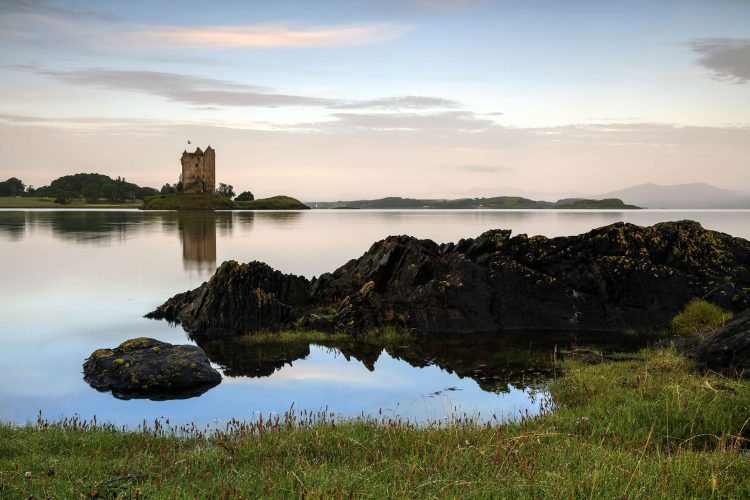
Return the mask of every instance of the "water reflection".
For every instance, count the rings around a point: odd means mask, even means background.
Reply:
[[[81,361],[98,348],[116,346],[131,337],[147,336],[178,345],[186,342],[184,331],[142,317],[177,292],[195,288],[211,276],[213,269],[195,272],[185,268],[232,259],[242,262],[260,260],[281,271],[310,277],[327,272],[364,253],[373,242],[393,234],[409,234],[443,243],[476,236],[489,229],[506,228],[521,233],[555,236],[581,233],[619,219],[647,226],[664,220],[695,219],[706,227],[750,239],[749,211],[697,212],[639,211],[625,213],[595,212],[408,211],[394,212],[364,211],[244,212],[204,214],[66,209],[62,210],[0,210],[0,312],[0,419],[20,423],[35,419],[40,410],[53,419],[77,414],[132,426],[165,415],[174,421],[205,423],[271,411],[284,412],[295,402],[295,408],[318,409],[327,406],[341,415],[378,415],[380,409],[393,408],[401,415],[417,419],[440,418],[457,405],[470,412],[517,414],[537,408],[529,391],[513,389],[533,384],[536,369],[544,379],[555,346],[518,336],[509,341],[501,337],[473,343],[466,338],[402,347],[398,345],[247,345],[245,339],[204,345],[215,362],[226,368],[223,383],[198,398],[157,402],[140,399],[124,401],[92,389],[81,379]],[[431,395],[448,390],[442,397]]]
[[[57,212],[26,211],[26,225],[30,228],[49,228],[56,237],[63,240],[81,243],[109,243],[113,241],[124,241],[129,231],[142,230],[147,226],[156,224],[159,219],[152,217],[133,217],[132,213],[124,211],[65,210]]]
[[[216,268],[216,252],[217,228],[221,228],[224,238],[232,235],[232,213],[226,213],[189,213],[187,214],[177,214],[177,225],[183,250],[183,264],[186,270],[212,270]]]
[[[435,366],[448,373],[474,380],[482,390],[498,394],[518,390],[539,390],[556,371],[555,354],[560,350],[583,345],[596,348],[605,352],[629,352],[644,347],[650,340],[641,336],[617,336],[612,334],[569,332],[517,332],[478,334],[449,337],[404,339],[386,342],[364,339],[333,337],[310,341],[285,338],[278,340],[270,336],[255,337],[249,336],[225,339],[197,340],[197,344],[205,351],[212,362],[220,366],[225,376],[261,378],[268,377],[297,361],[306,359],[311,354],[311,345],[329,348],[334,354],[343,356],[347,361],[355,360],[371,372],[375,371],[377,361],[383,353],[394,359],[403,361],[416,368]]]
[[[5,239],[9,241],[20,241],[24,236],[26,225],[26,213],[21,211],[13,211],[2,214],[2,223],[0,223],[0,239]]]
[[[255,216],[261,221],[274,223],[277,227],[287,229],[292,229],[296,227],[304,213],[301,211],[277,211],[279,212],[270,211],[262,212],[237,212],[236,215],[241,218],[250,216],[251,222]]]

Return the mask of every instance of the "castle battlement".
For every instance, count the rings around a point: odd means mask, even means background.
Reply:
[[[209,145],[204,152],[198,147],[195,152],[191,153],[184,151],[181,158],[183,192],[188,193],[215,193],[215,152]]]

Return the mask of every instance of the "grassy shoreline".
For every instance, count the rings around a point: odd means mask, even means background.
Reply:
[[[568,363],[564,375],[552,382],[551,389],[557,408],[554,412],[512,423],[459,420],[445,424],[416,425],[401,421],[365,419],[336,420],[329,414],[290,413],[270,420],[229,423],[225,429],[208,433],[184,428],[181,438],[160,426],[125,433],[99,424],[95,428],[73,421],[22,426],[0,425],[0,496],[54,498],[123,495],[128,498],[217,497],[223,498],[308,496],[341,497],[606,497],[746,497],[750,495],[750,421],[750,382],[693,372],[689,362],[669,350],[645,351],[628,361],[590,366]]]
[[[71,200],[70,202],[65,204],[55,203],[52,198],[18,197],[0,197],[0,209],[6,209],[10,208],[17,209],[37,209],[41,208],[54,210],[63,209],[138,209],[140,205],[140,200],[120,203],[113,203],[105,202],[92,204],[80,199]]]
[[[82,199],[74,199],[65,204],[55,203],[53,198],[19,197],[0,197],[0,209],[49,209],[53,210],[66,209],[114,209],[181,210],[196,210],[200,211],[219,210],[307,210],[310,208],[294,198],[283,196],[277,196],[245,202],[236,202],[217,195],[201,194],[194,195],[162,195],[151,197],[146,200],[137,200],[120,203],[105,202],[95,203],[89,203]]]

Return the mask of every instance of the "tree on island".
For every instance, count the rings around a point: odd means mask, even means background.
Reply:
[[[255,199],[253,193],[249,191],[245,191],[241,193],[235,198],[235,201],[252,201]]]
[[[216,194],[230,199],[234,198],[235,194],[234,190],[232,185],[229,185],[224,183],[220,183],[216,191]]]
[[[98,202],[101,195],[101,190],[98,184],[94,183],[89,183],[84,186],[81,191],[82,195],[86,201],[90,203],[94,203]]]
[[[11,177],[5,181],[0,183],[0,196],[19,196],[23,195],[25,190],[25,185],[19,178]]]
[[[64,198],[72,199],[77,198],[83,198],[91,202],[97,201],[104,196],[108,201],[119,202],[130,200],[141,199],[159,194],[158,190],[148,187],[142,187],[126,181],[124,177],[113,179],[106,175],[94,173],[79,173],[77,174],[63,176],[52,181],[49,186],[43,186],[36,189],[34,194],[38,196],[51,197],[57,197],[62,194]],[[98,195],[94,192],[98,188]]]

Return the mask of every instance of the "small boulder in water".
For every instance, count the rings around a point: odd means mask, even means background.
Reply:
[[[100,391],[112,391],[114,396],[121,399],[146,398],[157,400],[183,399],[200,395],[221,382],[221,374],[211,366],[208,358],[202,348],[191,345],[174,345],[153,339],[142,337],[126,341],[114,349],[97,349],[83,364],[84,378],[91,386]]]

